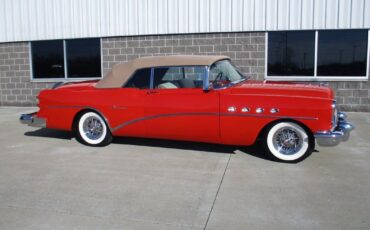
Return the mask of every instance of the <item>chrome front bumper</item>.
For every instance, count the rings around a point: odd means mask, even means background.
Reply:
[[[333,131],[328,131],[318,132],[314,134],[314,136],[316,140],[318,145],[323,146],[335,146],[339,144],[339,143],[343,141],[347,141],[349,139],[350,133],[355,127],[351,123],[347,122],[346,118],[346,114],[342,112],[338,112],[338,124]]]
[[[45,128],[46,126],[46,119],[37,117],[36,113],[32,113],[28,114],[22,114],[20,117],[20,122],[23,124],[29,125],[29,126]]]

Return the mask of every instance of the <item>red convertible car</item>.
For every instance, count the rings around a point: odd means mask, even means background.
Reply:
[[[51,89],[42,90],[38,97],[39,112],[29,114],[23,114],[20,118],[21,123],[39,127],[74,131],[79,141],[87,145],[102,146],[109,144],[114,136],[128,136],[206,142],[233,145],[252,145],[258,140],[262,140],[268,153],[276,160],[288,162],[296,162],[304,159],[313,151],[316,141],[319,145],[332,146],[348,139],[353,126],[346,121],[346,114],[337,111],[333,91],[326,86],[276,82],[263,82],[253,81],[242,75],[226,56],[165,56],[140,58],[116,66],[101,80],[72,83],[58,83]]]

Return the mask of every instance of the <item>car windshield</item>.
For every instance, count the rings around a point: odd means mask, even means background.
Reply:
[[[230,86],[241,82],[248,79],[247,77],[243,76],[239,70],[228,60],[222,60],[214,63],[211,67],[209,76],[210,86],[216,89],[218,88],[222,88]]]

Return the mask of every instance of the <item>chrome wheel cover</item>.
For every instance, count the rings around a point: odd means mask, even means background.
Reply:
[[[103,134],[103,129],[104,129],[103,125],[99,119],[93,116],[89,116],[83,123],[83,130],[86,135],[86,137],[92,140],[96,140],[100,138]]]
[[[273,145],[276,150],[282,154],[287,155],[293,155],[297,153],[302,147],[303,142],[303,138],[300,133],[296,130],[292,128],[288,127],[285,127],[278,129],[273,136]]]

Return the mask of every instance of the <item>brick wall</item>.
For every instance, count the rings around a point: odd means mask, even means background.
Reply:
[[[109,71],[113,65],[140,57],[144,56],[186,54],[223,55],[230,56],[235,64],[239,67],[244,74],[260,80],[264,78],[265,52],[265,33],[223,33],[221,34],[174,35],[126,37],[102,38],[102,49],[103,71],[105,73]],[[28,43],[4,43],[0,45],[0,105],[20,105],[24,106],[35,105],[35,97],[42,88],[50,87],[53,83],[38,83],[30,81],[29,51],[29,47]],[[329,85],[335,89],[337,97],[337,101],[341,109],[347,111],[365,111],[370,112],[370,81],[364,81],[362,82],[329,82]]]
[[[340,109],[344,111],[370,112],[370,81],[355,82],[353,81],[351,82],[329,82],[329,86],[333,88],[335,91],[337,103]]]
[[[163,55],[186,54],[217,55],[224,55],[229,56],[240,69],[244,73],[255,78],[263,79],[264,74],[265,44],[265,37],[264,33],[221,33],[217,34],[178,35],[151,36],[105,38],[102,43],[103,53],[103,62],[104,74],[115,64],[139,57]]]
[[[30,78],[30,74],[29,43],[21,43],[0,43],[0,106],[30,106],[36,104],[35,97],[41,89],[51,86],[51,83],[31,83]]]

